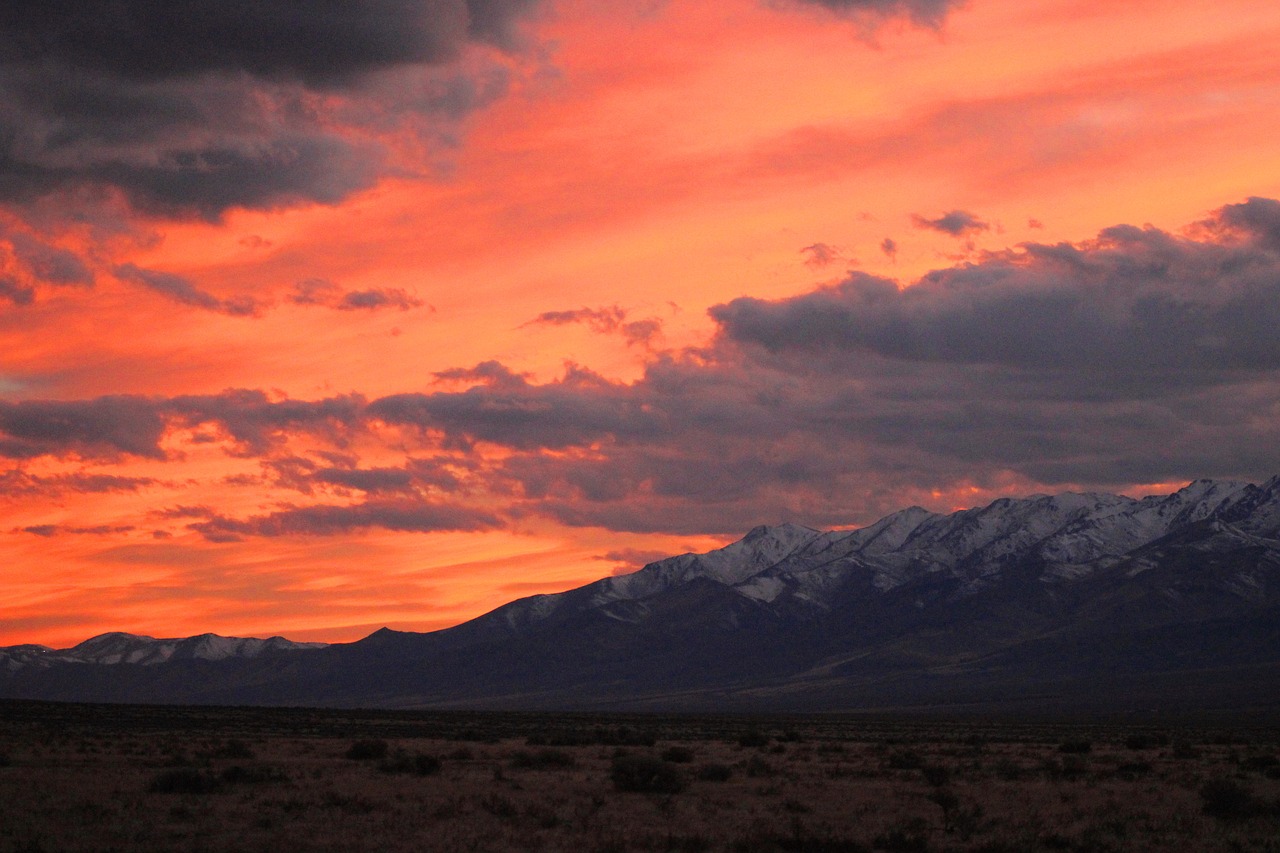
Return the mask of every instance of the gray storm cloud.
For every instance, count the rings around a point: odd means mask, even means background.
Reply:
[[[358,110],[331,113],[322,96],[391,97],[403,108],[401,88],[425,92],[414,107],[455,117],[493,94],[480,94],[493,80],[470,86],[438,74],[476,44],[515,50],[519,22],[536,4],[536,0],[127,0],[108,5],[51,0],[40,3],[8,3],[0,11],[0,201],[24,203],[52,193],[91,189],[119,191],[134,207],[164,215],[196,215],[214,220],[231,207],[270,208],[311,201],[333,203],[371,185],[388,167],[384,148],[360,132]],[[399,74],[401,85],[386,85],[386,76]],[[335,118],[357,125],[335,130]]]

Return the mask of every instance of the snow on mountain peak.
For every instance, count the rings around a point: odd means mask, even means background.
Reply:
[[[154,665],[176,659],[222,660],[233,657],[255,657],[266,651],[323,648],[326,643],[296,643],[277,636],[268,639],[225,637],[210,633],[184,638],[157,638],[120,632],[108,632],[88,639],[68,649],[55,650],[45,648],[37,654],[26,647],[11,647],[0,650],[0,654],[12,661],[20,660],[22,665],[58,662],[73,663]]]

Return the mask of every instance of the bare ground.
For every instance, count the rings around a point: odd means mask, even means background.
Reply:
[[[1280,728],[1196,723],[1073,723],[844,717],[666,717],[163,708],[0,703],[0,851],[416,851],[429,850],[664,851],[1280,851]]]

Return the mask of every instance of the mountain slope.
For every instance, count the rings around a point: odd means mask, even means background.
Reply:
[[[1245,701],[1280,708],[1280,477],[1261,485],[1200,480],[1171,495],[1134,498],[1096,494],[1035,495],[945,515],[911,507],[860,530],[823,532],[791,524],[753,529],[745,538],[715,552],[659,560],[628,576],[606,578],[567,592],[521,599],[455,628],[423,635],[382,630],[356,643],[308,651],[273,650],[269,655],[170,654],[163,662],[121,650],[98,655],[105,664],[68,665],[39,650],[6,654],[53,661],[43,666],[12,666],[0,680],[0,695],[113,701],[530,708],[846,709],[928,704],[1060,708],[1204,707]],[[97,638],[82,645],[115,650],[118,643]],[[1187,684],[1218,684],[1217,690],[1188,690]]]

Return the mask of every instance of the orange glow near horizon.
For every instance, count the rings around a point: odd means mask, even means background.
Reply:
[[[0,303],[0,402],[83,401],[116,395],[158,401],[247,389],[277,402],[459,391],[491,378],[444,382],[437,374],[496,361],[533,383],[557,383],[580,367],[618,397],[718,334],[709,309],[743,296],[776,301],[841,281],[854,269],[909,286],[931,271],[959,266],[1029,243],[1080,243],[1119,223],[1178,232],[1224,205],[1280,192],[1280,5],[1249,0],[1140,2],[973,0],[954,9],[937,31],[893,20],[871,34],[816,7],[755,1],[604,4],[568,0],[528,22],[526,38],[542,52],[512,72],[509,91],[462,119],[455,145],[426,145],[406,122],[376,128],[396,164],[371,186],[333,205],[300,202],[203,218],[109,208],[118,218],[6,212],[1,231],[29,231],[87,259],[94,283],[42,285],[31,305]],[[0,461],[0,508],[0,644],[70,645],[108,629],[170,637],[202,633],[350,642],[382,626],[428,631],[459,623],[523,595],[566,590],[663,554],[709,550],[736,538],[728,525],[681,526],[679,497],[653,475],[633,487],[666,514],[613,525],[574,512],[575,496],[617,485],[590,465],[604,450],[626,454],[648,436],[591,435],[569,451],[549,441],[534,451],[479,438],[469,446],[405,426],[292,426],[251,449],[208,420],[166,412],[161,455],[93,453],[79,445],[61,456],[17,453]],[[937,511],[980,504],[1002,495],[1078,487],[1006,468],[868,486],[843,525],[870,524],[880,509],[918,503]],[[308,532],[266,529],[273,514],[355,507],[399,511],[408,486],[366,491],[353,478],[375,468],[391,479],[416,465],[414,501],[467,516],[422,533],[409,522],[337,524]],[[200,292],[183,300],[137,283],[127,265],[181,279]],[[987,226],[957,238],[915,221],[969,210]],[[1153,473],[1169,482],[1114,485],[1132,495],[1181,487],[1168,472]],[[518,451],[528,452],[521,478],[489,470]],[[787,502],[762,487],[760,524]],[[716,487],[727,518],[739,518],[731,487]],[[307,465],[307,485],[291,482],[286,465]],[[565,483],[533,469],[564,462]],[[0,277],[21,264],[0,255]]]

